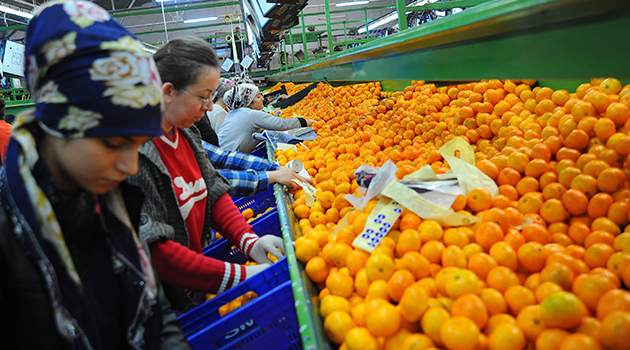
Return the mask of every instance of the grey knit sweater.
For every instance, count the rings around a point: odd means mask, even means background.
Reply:
[[[168,239],[189,247],[189,234],[180,211],[179,206],[168,170],[162,161],[159,153],[153,142],[149,141],[139,147],[139,169],[136,175],[127,177],[126,181],[141,188],[145,195],[145,200],[141,210],[139,233],[149,245],[161,238]],[[197,161],[207,187],[207,200],[202,239],[202,243],[211,231],[210,223],[212,207],[217,200],[229,190],[229,183],[212,166],[202,145],[199,131],[194,126],[187,129],[179,129],[180,133],[189,143]],[[166,294],[175,309],[186,310],[190,304],[190,299],[183,288],[164,283]]]

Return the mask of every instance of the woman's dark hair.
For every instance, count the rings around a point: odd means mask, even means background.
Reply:
[[[207,66],[218,68],[220,66],[218,58],[215,52],[209,44],[198,37],[187,36],[174,39],[158,50],[153,56],[163,83],[170,82],[178,90],[183,90],[189,85],[197,83],[202,69]]]

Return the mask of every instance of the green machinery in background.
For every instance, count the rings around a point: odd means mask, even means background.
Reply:
[[[574,89],[582,82],[587,81],[592,77],[613,76],[624,82],[630,82],[630,65],[624,62],[630,54],[630,2],[622,0],[499,0],[487,2],[450,16],[382,38],[376,39],[350,50],[331,53],[328,57],[297,63],[284,70],[265,75],[266,79],[275,82],[305,82],[322,81],[349,83],[366,81],[399,82],[399,86],[406,86],[412,78],[440,82],[468,81],[491,78],[506,79],[538,79],[541,84],[554,88]],[[403,11],[419,10],[419,7],[407,7]]]

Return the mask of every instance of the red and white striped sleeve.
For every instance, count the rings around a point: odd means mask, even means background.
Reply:
[[[224,268],[223,277],[217,293],[218,294],[230,289],[235,286],[246,278],[246,273],[245,266],[241,265],[224,262]]]
[[[211,225],[215,230],[219,232],[227,239],[236,246],[249,258],[249,253],[254,244],[259,237],[253,231],[252,226],[247,223],[229,195],[225,194],[215,202],[212,208],[212,220]]]
[[[161,240],[149,245],[151,253],[151,257],[153,265],[160,279],[166,282],[186,288],[194,291],[208,293],[219,293],[229,289],[246,279],[246,270],[244,265],[234,264],[220,260],[207,257],[202,254],[198,253],[187,248],[178,243],[168,240]]]

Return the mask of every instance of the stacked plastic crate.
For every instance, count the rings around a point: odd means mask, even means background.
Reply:
[[[223,350],[248,348],[255,349],[302,349],[302,345],[298,325],[287,261],[286,256],[262,272],[182,315],[178,319],[191,346],[194,350],[207,349],[219,349]],[[267,211],[271,207],[275,207],[275,200],[272,185],[268,190],[252,197],[235,199],[235,203],[240,211],[251,207],[255,215],[265,213],[251,222],[254,231],[259,235],[272,234],[281,237],[280,225],[277,208]],[[204,255],[229,262],[243,264],[247,262],[247,258],[230,242],[223,238],[212,243],[203,250]],[[248,292],[255,292],[257,297],[221,317],[219,309]],[[264,152],[258,151],[258,156],[264,156]]]

